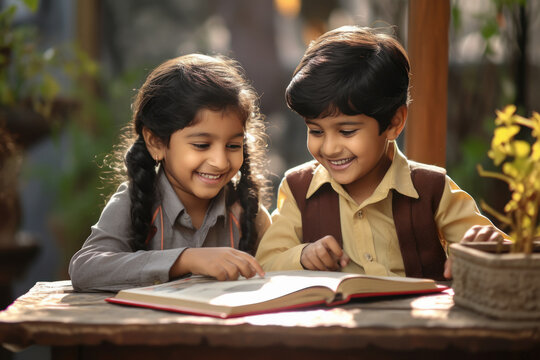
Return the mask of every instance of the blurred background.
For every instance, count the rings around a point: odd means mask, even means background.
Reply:
[[[347,24],[387,28],[407,47],[409,2],[405,0],[41,0],[4,1],[0,2],[0,201],[0,258],[3,263],[0,289],[5,308],[11,298],[20,296],[37,282],[67,279],[67,264],[72,254],[80,248],[112,190],[104,181],[103,160],[118,140],[120,130],[131,119],[130,102],[149,71],[166,59],[193,52],[227,55],[240,61],[261,97],[260,104],[266,119],[269,136],[270,169],[275,189],[285,169],[311,159],[305,147],[305,124],[284,103],[284,90],[309,41],[326,31]],[[500,208],[506,203],[504,186],[479,177],[475,165],[482,164],[489,169],[491,162],[486,153],[489,148],[496,110],[515,103],[519,114],[529,117],[533,111],[540,111],[540,0],[450,0],[446,167],[451,178],[478,200],[485,199],[495,208]],[[16,358],[43,358],[38,349],[29,349],[16,354]],[[17,270],[4,269],[10,261]]]

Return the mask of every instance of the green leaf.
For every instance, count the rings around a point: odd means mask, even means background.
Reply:
[[[33,12],[36,12],[38,8],[39,4],[39,0],[22,0],[25,5]]]
[[[489,19],[482,28],[481,30],[481,34],[483,38],[487,41],[491,38],[499,33],[499,30],[498,25],[495,19]]]

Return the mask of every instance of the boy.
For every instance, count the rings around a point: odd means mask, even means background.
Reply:
[[[273,223],[261,240],[256,257],[265,270],[305,269],[316,270],[340,270],[371,275],[427,277],[442,280],[446,259],[445,244],[461,241],[469,228],[476,226],[467,240],[495,240],[503,235],[479,211],[473,199],[446,176],[444,169],[410,161],[400,152],[395,141],[405,126],[409,101],[409,63],[407,54],[399,42],[389,35],[375,33],[372,29],[348,26],[328,32],[310,44],[295,72],[286,92],[288,106],[303,117],[308,129],[307,146],[315,160],[288,171],[279,188],[277,208],[273,215]]]

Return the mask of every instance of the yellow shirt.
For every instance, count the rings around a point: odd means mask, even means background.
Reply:
[[[308,199],[319,187],[328,182],[339,195],[339,202],[343,243],[343,248],[352,260],[342,271],[372,275],[393,276],[405,276],[404,266],[392,213],[392,188],[408,197],[418,198],[418,194],[412,182],[408,160],[394,143],[394,155],[392,163],[382,180],[371,196],[361,204],[357,204],[341,185],[334,180],[323,166],[319,165],[316,169],[306,195]],[[262,238],[256,256],[265,271],[277,270],[302,269],[300,262],[301,251],[307,244],[302,243],[302,226],[301,215],[285,177],[279,186],[277,208],[272,215],[272,224]],[[436,223],[445,240],[449,243],[459,242],[467,230],[474,225],[491,225],[491,221],[481,214],[473,198],[459,187],[450,177],[446,176],[446,184],[435,218]]]

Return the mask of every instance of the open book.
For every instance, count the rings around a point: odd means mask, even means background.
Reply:
[[[196,276],[151,286],[122,290],[113,297],[106,299],[108,302],[192,314],[224,318],[250,315],[324,304],[331,306],[348,302],[351,298],[439,292],[448,288],[436,284],[433,280],[412,278],[369,276],[349,273],[299,270],[289,271],[267,272],[264,278],[257,276],[250,279],[241,279],[234,281],[219,281],[208,277]]]

